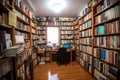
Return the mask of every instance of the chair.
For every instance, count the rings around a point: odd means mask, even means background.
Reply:
[[[69,62],[68,59],[67,49],[65,48],[59,48],[57,54],[57,61],[58,65],[63,64],[67,64]]]

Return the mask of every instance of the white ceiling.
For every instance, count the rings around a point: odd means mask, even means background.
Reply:
[[[34,13],[36,16],[46,17],[49,16],[54,17],[52,16],[63,17],[74,17],[78,15],[82,9],[86,6],[89,1],[90,0],[62,0],[65,1],[66,5],[66,7],[59,13],[52,12],[54,11],[48,7],[48,6],[50,2],[50,0],[24,0],[23,1],[29,8],[30,6],[30,8]],[[30,3],[29,2],[29,1],[33,4],[32,5],[35,9],[34,11],[33,8],[32,8]]]

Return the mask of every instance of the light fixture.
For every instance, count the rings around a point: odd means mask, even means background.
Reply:
[[[52,5],[52,8],[54,12],[59,13],[63,8],[63,7],[61,3],[56,3]]]
[[[64,0],[50,0],[50,2],[48,4],[50,9],[52,9],[55,13],[59,13],[60,12],[65,8],[66,4]]]

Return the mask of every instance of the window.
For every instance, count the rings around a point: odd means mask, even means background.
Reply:
[[[59,45],[59,27],[47,27],[47,46],[52,46],[50,47],[57,46]]]

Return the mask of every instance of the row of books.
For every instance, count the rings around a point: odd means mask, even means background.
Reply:
[[[103,10],[108,7],[109,5],[112,5],[115,2],[115,0],[104,0],[103,3],[97,6],[96,11],[97,11],[97,13],[100,12],[101,10]],[[117,0],[116,1],[117,1]]]
[[[35,34],[36,34],[36,29],[33,29],[32,27],[31,32]]]
[[[38,34],[46,34],[46,31],[38,31],[37,35]]]
[[[32,39],[37,39],[38,36],[33,34],[32,35]]]
[[[74,39],[79,39],[79,36],[75,34],[74,37]]]
[[[21,11],[22,9],[28,16],[30,12],[28,8],[22,1],[23,0],[13,0],[13,1],[20,9],[21,7]]]
[[[36,58],[33,62],[33,67],[35,67],[37,65],[38,61]]]
[[[71,30],[75,29],[71,26],[68,26],[64,27],[60,27],[60,30]]]
[[[75,34],[77,35],[79,32],[79,30],[75,30],[74,33]]]
[[[32,21],[30,21],[30,25],[34,27],[36,27],[38,25]]]
[[[39,48],[42,49],[46,47],[46,44],[42,45],[39,45]]]
[[[12,45],[12,39],[11,41],[12,37],[11,39],[11,34],[5,30],[0,30],[0,35],[1,47],[1,52],[2,52],[6,49],[10,48]]]
[[[90,29],[80,32],[80,37],[92,36],[92,29]]]
[[[24,64],[18,69],[17,70],[17,75],[18,79],[23,80],[25,80],[25,65]]]
[[[120,31],[120,20],[118,20],[113,22],[107,23],[106,23],[103,25],[99,25],[99,26],[95,28],[95,35],[101,35],[110,34],[119,33]]]
[[[75,24],[78,24],[78,20],[77,19],[73,22],[74,23],[72,24],[78,26]]]
[[[81,38],[80,41],[81,44],[92,44],[92,38],[90,37],[86,38]]]
[[[61,44],[70,43],[72,44],[74,41],[72,40],[61,40]]]
[[[101,77],[103,77],[104,79],[108,79],[106,78],[106,75],[109,79],[111,79],[111,80],[118,80],[118,78],[120,73],[119,71],[118,68],[112,66],[108,64],[98,60],[98,59],[94,58],[94,68],[96,68],[96,69],[94,69],[94,73],[96,73],[96,71],[98,71],[104,73],[105,75],[102,74],[103,76],[100,77],[100,75],[97,75],[98,73],[96,75],[93,75],[100,79],[100,78],[102,79]],[[100,74],[101,74],[101,73]],[[99,77],[98,76],[99,76]],[[104,76],[104,77],[103,76]]]
[[[120,14],[119,6],[120,8],[120,5],[116,5],[116,6],[110,9],[105,12],[104,12],[96,17],[95,18],[95,24],[98,24],[105,21],[115,18],[119,17],[120,16],[119,12]]]
[[[60,34],[73,34],[73,31],[60,31]]]
[[[7,14],[0,12],[0,24],[4,24],[8,25],[8,14]]]
[[[91,65],[82,59],[80,57],[80,63],[85,69],[87,71],[90,73],[92,73],[92,65]]]
[[[0,78],[1,78],[9,72],[12,71],[12,67],[11,60],[7,60],[6,62],[6,60],[2,63],[1,61],[0,64]]]
[[[61,35],[61,37],[60,35],[61,39],[73,39],[73,35]]]
[[[40,26],[37,26],[37,30],[46,30],[46,27],[41,26],[43,27]]]
[[[37,41],[37,44],[46,44],[46,40],[45,39],[41,39]]]
[[[16,30],[16,35],[19,36],[23,36],[25,40],[26,39],[30,39],[29,34],[23,32],[17,31]]]
[[[81,53],[82,51],[92,55],[92,48],[93,47],[89,46],[80,45],[80,49]]]
[[[59,22],[55,21],[53,22],[39,22],[38,25],[73,25],[73,23],[71,22]]]
[[[80,19],[79,22],[79,24],[81,24],[90,19],[91,17],[92,19],[92,12],[91,12],[89,13],[85,16],[85,17]]]
[[[39,20],[37,21],[74,21],[74,18],[64,17],[41,17],[37,19]]]
[[[95,37],[94,40],[94,45],[97,46],[105,47],[110,48],[117,48],[115,49],[120,48],[120,36],[105,36],[103,37]]]
[[[95,48],[94,49],[94,56],[101,59],[102,60],[107,61],[107,62],[112,64],[115,65],[119,65],[120,63],[120,56],[119,52],[105,49]]]
[[[84,53],[85,52],[80,52],[80,58],[84,60],[86,62],[90,64],[92,64],[92,56],[89,55]]]
[[[20,18],[28,23],[29,23],[29,21],[28,17],[27,17],[23,14],[15,9],[13,9],[13,12]]]
[[[84,29],[86,29],[90,27],[92,27],[92,23],[90,19],[89,21],[85,23],[80,26],[80,31]]]
[[[77,40],[79,39],[75,40],[75,44],[79,44],[79,40]]]
[[[99,71],[95,69],[94,70],[94,77],[98,80],[109,80],[109,78],[104,75]],[[113,80],[114,80],[114,79],[113,78]]]
[[[46,35],[40,35],[39,34],[38,39],[46,39]]]
[[[84,22],[91,18],[92,18],[92,12],[88,13],[84,18]]]
[[[28,59],[28,58],[30,54],[30,52],[29,54],[27,50],[27,52],[25,51],[23,55],[18,57],[17,60],[16,64],[18,65],[22,65],[20,64],[24,63],[25,60]]]
[[[93,0],[92,4],[93,6],[100,2],[102,0]]]
[[[29,25],[25,25],[25,24],[19,21],[17,21],[17,26],[16,27],[22,30],[24,30],[30,32],[30,26]]]
[[[37,53],[33,52],[32,51],[32,55],[30,56],[32,56],[32,60],[36,58],[37,58]]]

